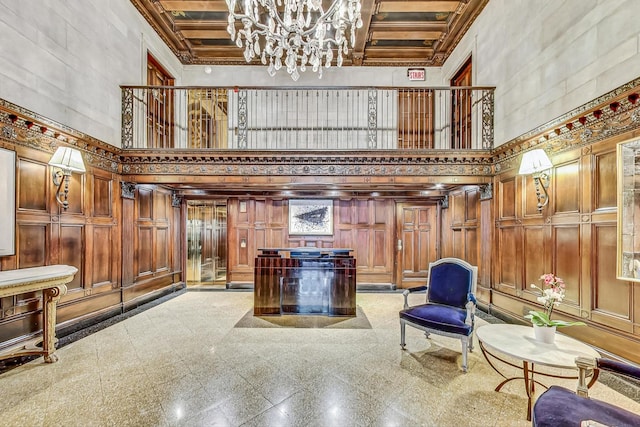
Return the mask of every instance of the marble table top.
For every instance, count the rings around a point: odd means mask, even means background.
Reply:
[[[44,283],[71,276],[71,279],[78,271],[76,267],[65,265],[51,265],[11,270],[0,271],[0,288],[5,290],[34,283]],[[45,284],[43,288],[47,286]]]
[[[528,326],[505,324],[490,324],[479,327],[476,332],[479,341],[487,348],[518,359],[541,365],[565,369],[576,368],[575,358],[579,356],[590,357],[600,357],[598,352],[586,344],[560,333],[556,333],[555,342],[550,344],[543,343],[535,339],[533,327]]]

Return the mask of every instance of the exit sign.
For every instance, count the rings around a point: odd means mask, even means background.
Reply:
[[[408,77],[410,81],[424,81],[425,79],[425,69],[423,68],[412,68],[408,69]]]

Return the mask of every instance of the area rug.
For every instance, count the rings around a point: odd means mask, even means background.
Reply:
[[[315,328],[348,329],[372,329],[370,322],[360,306],[356,306],[356,317],[334,317],[318,315],[291,315],[269,316],[253,316],[253,309],[249,310],[236,324],[234,327],[239,328]]]

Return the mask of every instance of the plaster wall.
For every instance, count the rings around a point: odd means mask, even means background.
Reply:
[[[252,66],[217,66],[187,65],[184,67],[183,80],[184,85],[204,86],[277,87],[359,87],[382,86],[405,87],[431,87],[444,85],[440,67],[426,67],[425,81],[409,81],[407,74],[407,67],[369,67],[347,66],[339,68],[334,66],[324,69],[322,78],[309,69],[300,75],[299,80],[295,83],[283,68],[272,78],[267,72],[267,66],[258,65]]]
[[[0,41],[0,98],[4,99],[92,136],[115,146],[121,146],[121,94],[119,86],[123,84],[141,85],[146,83],[146,52],[150,52],[180,81],[183,67],[172,53],[128,0],[80,0],[52,1],[0,0]]]
[[[491,0],[443,66],[443,79],[449,79],[466,59],[472,54],[474,71],[473,85],[496,86],[495,99],[495,146],[501,145],[573,109],[638,77],[640,68],[640,3],[636,0]]]

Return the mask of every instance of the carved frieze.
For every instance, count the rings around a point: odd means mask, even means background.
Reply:
[[[220,175],[239,176],[254,175],[263,176],[278,175],[343,176],[356,175],[379,176],[427,176],[431,175],[444,176],[482,176],[493,175],[492,166],[487,157],[475,158],[471,155],[458,158],[454,161],[448,158],[440,158],[434,155],[430,158],[356,157],[336,159],[329,157],[305,157],[269,158],[248,156],[244,157],[197,157],[175,158],[169,159],[164,156],[147,155],[139,157],[128,156],[122,160],[128,162],[122,166],[123,173],[135,175]]]
[[[499,147],[494,151],[496,172],[502,171],[517,167],[519,163],[517,158],[523,151],[536,146],[543,148],[551,153],[556,153],[571,149],[589,145],[611,137],[623,134],[640,128],[640,77],[583,105]]]
[[[135,195],[136,183],[130,182],[121,182],[121,197],[127,199],[135,199]]]
[[[183,197],[173,192],[171,195],[171,203],[172,207],[179,207],[181,206]]]
[[[120,162],[120,150],[103,142],[35,113],[13,104],[0,98],[0,138],[10,140],[13,144],[51,153],[61,144],[73,146],[82,152],[85,163],[94,167],[117,173]]]
[[[491,183],[488,183],[488,184],[480,186],[480,200],[488,200],[493,198],[493,188]]]

